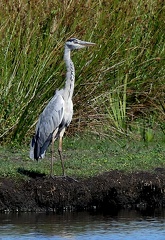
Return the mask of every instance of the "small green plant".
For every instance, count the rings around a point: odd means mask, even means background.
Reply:
[[[152,141],[153,141],[154,137],[154,131],[153,129],[155,125],[155,119],[154,115],[151,115],[148,119],[144,119],[143,122],[143,124],[142,137],[144,141],[147,145]]]
[[[142,118],[137,119],[134,123],[130,128],[130,134],[134,139],[138,138],[137,139],[144,141],[144,142],[148,147],[149,143],[150,143],[154,141],[155,136],[155,132],[158,132],[158,128],[160,132],[160,128],[156,123],[156,116],[152,115],[148,117],[146,115],[145,117],[141,119]]]

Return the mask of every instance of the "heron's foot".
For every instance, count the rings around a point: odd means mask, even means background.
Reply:
[[[66,175],[62,176],[64,177],[69,181],[73,181],[78,182],[78,180],[72,177],[70,177]]]
[[[54,179],[52,180],[61,179],[59,178],[70,181],[71,183],[71,181],[78,182],[78,180],[72,177],[70,177],[66,175],[58,176],[54,175],[50,175],[50,178]]]
[[[51,174],[50,174],[49,178],[55,180],[56,178],[56,176]]]

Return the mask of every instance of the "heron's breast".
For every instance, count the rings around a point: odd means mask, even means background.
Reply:
[[[65,103],[64,112],[64,118],[66,122],[70,122],[72,120],[73,112],[73,105],[72,101],[67,101],[69,102]]]

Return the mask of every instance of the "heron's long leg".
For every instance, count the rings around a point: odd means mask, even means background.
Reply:
[[[56,129],[53,134],[52,136],[52,140],[51,153],[51,165],[50,172],[50,176],[53,176],[53,162],[54,148],[54,142],[56,138],[56,135],[58,131],[58,129]]]
[[[52,139],[51,152],[51,165],[50,172],[50,176],[53,176],[53,162],[54,148],[54,138],[52,135]]]
[[[63,131],[60,132],[59,139],[59,146],[58,150],[61,162],[62,169],[63,175],[64,176],[65,176],[65,172],[63,159],[62,154],[62,140],[65,130],[65,128],[61,130]]]

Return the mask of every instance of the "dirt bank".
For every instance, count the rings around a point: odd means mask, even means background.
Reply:
[[[64,178],[60,177],[52,179],[45,176],[42,176],[31,174],[29,180],[17,181],[6,178],[0,178],[0,211],[51,211],[72,210],[77,210],[92,209],[110,212],[116,209],[127,208],[150,208],[165,207],[165,169],[157,168],[153,173],[145,172],[136,172],[127,174],[120,171],[112,171],[87,179],[79,179],[76,181],[70,178]]]

